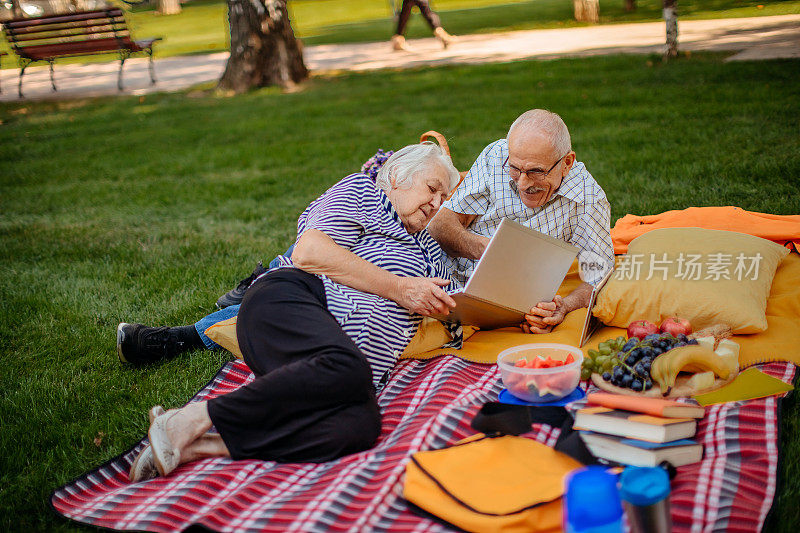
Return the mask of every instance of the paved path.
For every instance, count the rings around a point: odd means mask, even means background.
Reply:
[[[305,48],[305,61],[312,71],[352,70],[357,71],[384,68],[398,68],[455,63],[480,63],[506,61],[528,58],[549,58],[621,53],[662,53],[665,39],[663,22],[594,26],[564,29],[536,30],[461,36],[458,41],[444,51],[433,38],[408,41],[414,52],[392,52],[388,42],[313,46]],[[746,60],[800,57],[800,14],[749,18],[688,21],[679,22],[679,46],[681,50],[738,52],[728,60]],[[150,86],[146,58],[131,59],[125,64],[123,94],[136,95],[159,91],[179,91],[200,83],[211,82],[220,77],[228,55],[224,53],[175,57],[157,60],[155,66],[158,84]],[[47,66],[31,67],[26,71],[23,89],[26,99],[75,98],[120,94],[116,88],[116,74],[119,66],[117,61],[108,63],[56,65],[55,72],[58,91],[52,93]],[[18,70],[0,70],[0,101],[17,101]]]

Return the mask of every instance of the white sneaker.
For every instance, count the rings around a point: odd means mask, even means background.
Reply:
[[[398,34],[392,35],[391,41],[392,49],[395,51],[411,51],[412,49],[408,44],[403,36]]]
[[[145,481],[157,477],[159,473],[154,461],[154,457],[152,447],[148,445],[141,451],[132,464],[129,473],[129,478],[131,482],[136,482]]]
[[[153,455],[155,465],[160,475],[166,476],[179,466],[180,462],[180,449],[174,447],[169,438],[166,431],[166,423],[176,412],[165,413],[155,418],[149,429],[148,434]]]

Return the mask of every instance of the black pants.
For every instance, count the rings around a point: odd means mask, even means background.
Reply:
[[[297,269],[287,268],[268,273],[247,290],[238,314],[237,335],[244,360],[257,377],[252,383],[208,402],[209,415],[234,459],[253,458],[283,462],[323,462],[370,448],[380,434],[380,417],[369,365],[365,357],[327,309],[324,287],[319,278]]]
[[[441,26],[441,23],[439,17],[430,7],[428,0],[403,0],[402,6],[398,16],[398,22],[396,34],[401,35],[403,34],[408,21],[410,17],[413,6],[419,7],[420,11],[433,30]]]

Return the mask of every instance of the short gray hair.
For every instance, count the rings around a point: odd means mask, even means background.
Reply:
[[[558,114],[542,109],[534,109],[525,112],[517,118],[511,126],[508,132],[508,137],[511,137],[513,131],[520,128],[526,131],[539,131],[547,135],[551,140],[555,152],[562,155],[571,151],[571,141],[569,132],[567,126]]]
[[[460,177],[450,158],[437,144],[427,141],[420,144],[405,146],[394,153],[384,164],[379,171],[376,180],[376,186],[387,193],[392,187],[392,178],[394,178],[396,186],[400,188],[410,188],[416,175],[423,175],[437,165],[441,166],[447,173],[449,178],[449,190],[451,190],[458,184]]]

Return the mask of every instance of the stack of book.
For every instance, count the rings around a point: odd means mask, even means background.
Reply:
[[[621,464],[637,466],[656,466],[665,461],[676,467],[701,461],[703,450],[702,444],[690,439],[696,434],[697,420],[705,415],[703,407],[654,398],[644,398],[604,393],[592,393],[587,396],[588,405],[575,413],[574,428],[581,430],[580,434],[590,452],[596,457]]]

